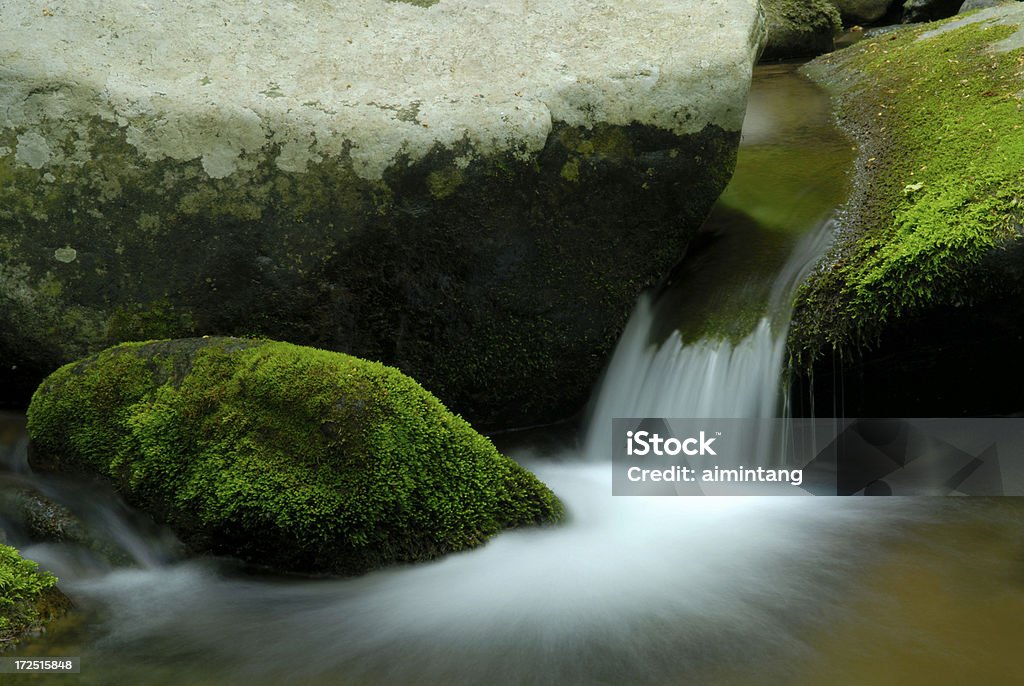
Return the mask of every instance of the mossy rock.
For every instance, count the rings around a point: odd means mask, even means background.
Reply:
[[[1022,404],[1018,391],[990,381],[1024,372],[1017,360],[1024,322],[1018,303],[1024,289],[1024,86],[1022,79],[1024,7],[1016,3],[941,23],[906,29],[871,40],[812,63],[808,73],[835,92],[841,124],[860,144],[853,194],[840,219],[841,227],[835,245],[798,294],[789,343],[796,372],[805,378],[815,377],[815,396],[843,388],[846,413],[915,416],[1015,411]],[[832,407],[830,396],[818,399]]]
[[[390,367],[342,354],[265,340],[210,338],[123,344],[57,370],[37,389],[28,412],[32,464],[37,468],[88,472],[108,478],[127,501],[171,526],[192,550],[235,556],[270,569],[307,573],[359,573],[391,563],[417,561],[478,545],[504,528],[557,521],[563,509],[554,495],[529,472],[497,452],[492,443],[407,376]]]
[[[57,580],[52,574],[38,569],[38,565],[33,561],[22,558],[15,548],[0,543],[0,652],[29,635],[40,631],[46,623],[63,615],[71,608],[71,602],[56,586]]]

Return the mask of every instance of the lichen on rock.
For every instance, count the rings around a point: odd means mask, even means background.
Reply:
[[[211,338],[124,344],[59,369],[40,386],[28,411],[32,464],[37,468],[82,471],[106,477],[129,502],[171,526],[193,550],[238,556],[258,566],[294,572],[360,573],[389,563],[416,561],[478,545],[504,528],[558,520],[563,509],[554,495],[529,472],[497,452],[492,444],[408,377],[394,369],[342,354],[269,341]]]

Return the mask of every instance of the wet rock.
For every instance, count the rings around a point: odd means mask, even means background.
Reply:
[[[831,51],[834,46],[834,39],[841,27],[840,15],[834,4],[828,0],[763,0],[767,20],[768,39],[763,55],[764,59],[772,59],[818,55]]]
[[[45,13],[18,0],[0,2],[0,284],[0,384],[7,402],[24,402],[33,385],[58,365],[120,341],[208,334],[259,334],[386,361],[413,375],[458,411],[487,427],[551,421],[572,413],[583,403],[640,290],[663,277],[678,260],[731,174],[752,66],[765,36],[757,0],[691,0],[670,3],[447,0],[416,4],[375,0],[290,4],[227,0],[156,4],[111,0],[86,6],[69,3]]]

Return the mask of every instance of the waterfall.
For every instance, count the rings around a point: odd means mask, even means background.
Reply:
[[[753,331],[737,342],[721,338],[706,338],[684,346],[680,332],[674,331],[659,345],[650,344],[649,339],[655,318],[655,307],[650,292],[642,295],[601,380],[589,413],[581,452],[589,460],[610,460],[611,420],[619,417],[766,418],[778,416],[780,402],[780,383],[791,304],[796,286],[829,244],[835,224],[829,219],[809,233],[798,243],[773,285],[767,314],[758,321]]]

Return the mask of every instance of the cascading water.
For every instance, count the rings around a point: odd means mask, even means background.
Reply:
[[[618,417],[754,418],[778,416],[780,396],[779,385],[793,291],[807,271],[824,251],[831,239],[833,222],[827,221],[800,240],[771,288],[766,315],[760,318],[750,333],[735,343],[726,338],[710,337],[685,346],[679,331],[675,329],[659,346],[649,342],[655,316],[655,308],[650,293],[641,297],[599,386],[588,420],[582,453],[590,459],[610,459],[611,420]],[[766,463],[771,458],[764,458],[754,463]]]
[[[814,639],[830,621],[846,615],[863,567],[875,559],[896,524],[920,517],[922,508],[903,502],[824,498],[612,497],[608,421],[615,416],[772,417],[778,410],[778,382],[785,335],[785,306],[797,277],[822,247],[813,240],[801,244],[771,288],[773,307],[738,342],[719,337],[685,344],[677,331],[658,344],[649,342],[658,304],[642,298],[597,392],[581,447],[556,456],[526,449],[511,452],[548,483],[566,504],[570,520],[561,526],[504,533],[481,548],[422,565],[388,569],[354,579],[309,581],[241,577],[220,562],[173,559],[168,541],[143,533],[112,496],[75,493],[66,486],[24,472],[17,457],[7,478],[41,489],[76,512],[99,511],[97,528],[118,532],[115,545],[136,562],[130,567],[105,566],[80,548],[63,545],[25,545],[22,551],[54,571],[88,618],[87,624],[42,650],[82,656],[82,683],[185,684],[615,684],[791,684],[795,665],[815,657]]]

